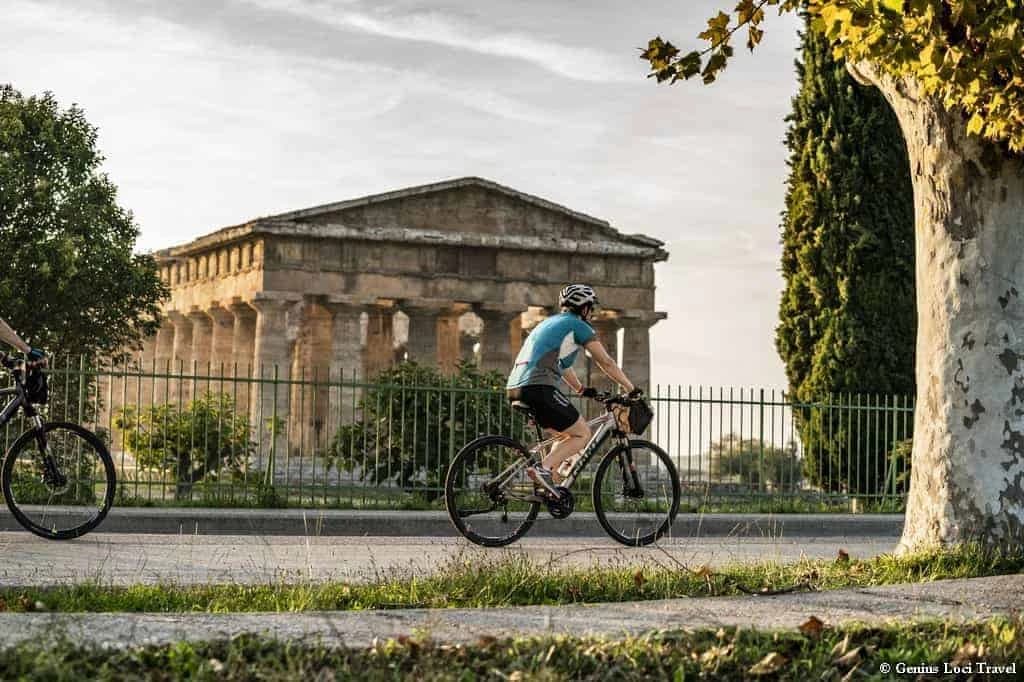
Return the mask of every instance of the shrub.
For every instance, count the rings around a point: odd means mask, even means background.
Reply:
[[[155,405],[140,409],[134,406],[122,408],[115,419],[116,426],[124,432],[125,443],[140,467],[155,469],[175,475],[177,500],[189,498],[194,483],[207,479],[240,474],[258,445],[251,440],[249,419],[237,412],[232,397],[227,394],[208,393],[182,407],[175,403]]]
[[[377,484],[392,480],[404,489],[421,489],[430,500],[438,496],[451,458],[465,444],[479,435],[490,433],[512,433],[513,418],[504,396],[505,377],[497,372],[485,372],[470,363],[461,363],[452,376],[445,376],[438,369],[413,362],[404,362],[377,375],[359,402],[361,420],[344,426],[336,432],[328,449],[329,465],[357,472],[361,479]]]

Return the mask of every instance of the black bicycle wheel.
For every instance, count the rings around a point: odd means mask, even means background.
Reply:
[[[108,450],[99,438],[83,427],[69,423],[47,423],[42,426],[46,443],[46,452],[41,451],[39,433],[34,429],[23,433],[13,445],[4,460],[2,472],[2,488],[5,500],[15,519],[27,530],[45,539],[60,540],[80,537],[101,523],[111,507],[115,492],[115,469]]]
[[[450,465],[445,484],[446,507],[453,524],[462,535],[476,544],[488,547],[498,547],[508,545],[521,537],[529,530],[537,516],[540,506],[538,501],[527,499],[533,496],[533,485],[522,467],[512,470],[513,474],[501,482],[496,481],[501,473],[530,457],[525,448],[510,438],[499,436],[486,436],[471,442],[456,454]]]
[[[660,538],[669,530],[678,512],[681,494],[677,471],[669,456],[655,444],[640,440],[631,440],[629,448],[619,445],[609,451],[599,465],[594,479],[593,492],[595,511],[600,524],[611,537],[626,546],[645,546]]]

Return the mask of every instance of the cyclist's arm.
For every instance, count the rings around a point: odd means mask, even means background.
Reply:
[[[600,369],[610,378],[618,384],[627,393],[633,390],[634,386],[618,366],[616,362],[608,353],[601,342],[594,338],[584,346]]]
[[[573,368],[571,367],[565,369],[562,375],[563,381],[571,388],[574,393],[578,394],[583,390],[583,385],[576,374]]]
[[[20,338],[2,318],[0,318],[0,341],[12,346],[23,353],[28,353],[32,348]]]

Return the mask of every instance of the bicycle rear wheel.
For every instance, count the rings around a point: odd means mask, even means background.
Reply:
[[[678,512],[681,494],[677,471],[669,456],[655,444],[640,440],[631,440],[628,448],[621,444],[609,451],[599,465],[594,479],[593,494],[596,515],[602,527],[613,538],[626,546],[643,546],[652,543],[668,531]]]
[[[532,525],[539,511],[539,502],[531,499],[534,495],[532,482],[527,476],[523,465],[530,457],[524,447],[512,439],[501,436],[486,436],[471,442],[456,454],[449,468],[445,485],[446,506],[453,524],[462,535],[474,543],[488,547],[498,547],[508,545],[523,536]]]
[[[69,423],[47,423],[42,426],[46,444],[45,453],[40,446],[40,433],[34,429],[23,433],[13,445],[3,463],[2,476],[3,495],[13,516],[27,530],[46,539],[61,540],[80,537],[101,523],[112,505],[115,491],[115,469],[107,448],[98,437],[83,427]]]

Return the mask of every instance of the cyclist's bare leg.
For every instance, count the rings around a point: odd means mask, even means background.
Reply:
[[[563,478],[556,472],[561,464],[584,448],[591,438],[591,430],[583,418],[579,417],[575,423],[563,432],[559,433],[558,439],[542,462],[543,466],[552,471],[552,480],[558,484]]]

